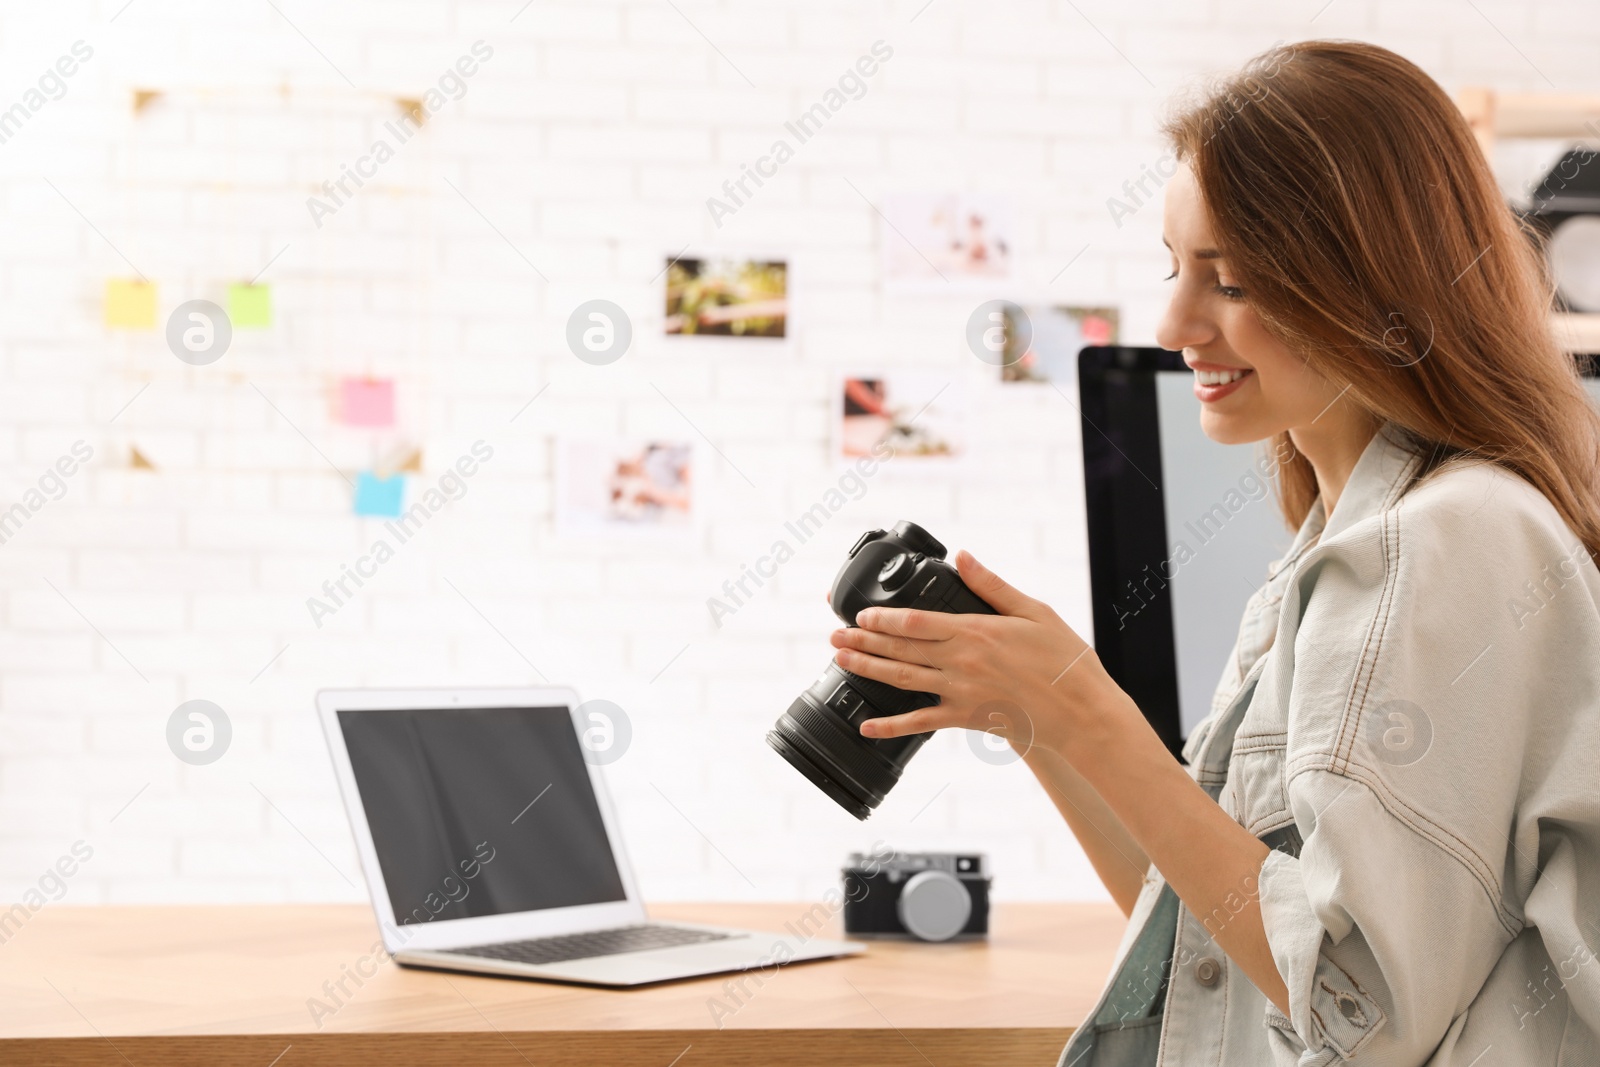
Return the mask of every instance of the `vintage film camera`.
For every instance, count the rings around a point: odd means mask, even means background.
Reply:
[[[988,931],[989,891],[991,880],[986,857],[980,853],[926,853],[894,854],[886,858],[852,852],[849,865],[842,870],[845,896],[844,928],[847,935],[911,936],[926,941],[945,941],[957,937],[985,937]]]

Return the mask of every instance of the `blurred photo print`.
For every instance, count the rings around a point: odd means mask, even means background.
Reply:
[[[889,371],[842,377],[836,392],[838,459],[847,460],[883,453],[882,444],[893,450],[894,464],[899,470],[914,466],[942,467],[959,461],[965,453],[965,412],[960,402],[964,394],[952,377],[921,371]]]
[[[556,525],[566,534],[665,535],[687,532],[693,525],[692,447],[688,442],[655,440],[636,442],[563,439],[558,446]]]
[[[1028,317],[1030,329],[1017,329],[1015,323],[1007,321],[1005,333],[1007,341],[1000,376],[1004,382],[1075,382],[1078,353],[1085,347],[1111,345],[1118,341],[1119,310],[1109,307],[1025,306],[1020,310]],[[1007,319],[1015,318],[1014,312],[1007,310]]]
[[[886,285],[892,288],[917,290],[944,289],[951,285],[980,286],[1012,278],[1014,254],[1009,200],[993,194],[965,193],[898,193],[884,198],[883,267]]]
[[[670,261],[666,269],[665,320],[664,332],[669,335],[695,335],[764,338],[786,337],[789,301],[788,288],[788,265],[786,261],[724,258],[678,258]]]

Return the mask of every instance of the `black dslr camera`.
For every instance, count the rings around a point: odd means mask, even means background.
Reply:
[[[932,733],[878,739],[863,737],[858,728],[868,718],[897,715],[940,703],[937,694],[903,690],[847,672],[831,661],[819,679],[799,695],[766,737],[770,745],[826,794],[859,819],[865,820],[899,779],[906,764]],[[945,561],[946,548],[918,525],[901,520],[890,533],[880,529],[867,532],[853,546],[832,587],[830,606],[842,621],[853,627],[858,612],[872,606],[901,607],[940,612],[998,614],[967,588],[952,565]]]
[[[990,879],[984,855],[934,853],[897,855],[883,862],[852,852],[851,865],[842,871],[845,886],[844,927],[846,935],[911,935],[925,941],[944,941],[960,935],[987,935]]]

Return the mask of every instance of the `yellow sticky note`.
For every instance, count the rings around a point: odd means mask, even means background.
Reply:
[[[156,326],[157,287],[152,283],[133,279],[113,278],[107,280],[104,316],[105,326],[138,329],[152,329]]]
[[[233,328],[266,328],[271,326],[272,313],[270,285],[230,284],[228,288],[228,315]]]

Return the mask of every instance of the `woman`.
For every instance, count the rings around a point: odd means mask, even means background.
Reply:
[[[1046,607],[960,553],[961,576],[1002,615],[986,617],[874,608],[832,636],[841,667],[901,687],[939,693],[939,706],[862,724],[862,734],[880,738],[962,724],[997,699],[1017,707],[1009,732],[1131,922],[1105,994],[1060,1058],[1073,1067],[1139,1064],[1600,1064],[1600,619],[1600,425],[1571,363],[1552,342],[1541,262],[1508,210],[1467,125],[1439,86],[1401,56],[1367,44],[1311,41],[1273,49],[1167,124],[1182,166],[1167,186],[1164,225],[1175,290],[1157,337],[1194,367],[1205,433],[1221,443],[1265,442],[1277,459],[1278,500],[1296,538],[1248,606],[1210,715],[1175,761],[1082,639]]]

